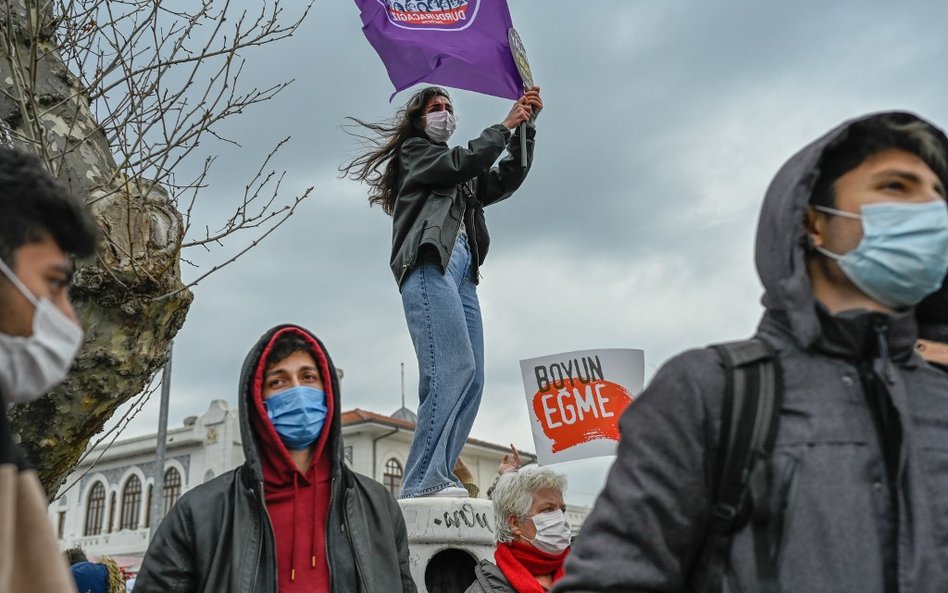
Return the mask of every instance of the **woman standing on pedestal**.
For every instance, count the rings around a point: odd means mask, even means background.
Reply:
[[[531,120],[543,108],[538,87],[531,88],[516,102],[502,122],[489,127],[464,147],[446,145],[456,126],[453,106],[445,88],[429,87],[417,92],[389,123],[369,123],[353,119],[372,133],[372,150],[341,168],[342,172],[371,186],[370,204],[378,204],[394,219],[391,268],[400,289],[407,322],[419,363],[419,397],[418,422],[406,466],[401,497],[435,496],[468,496],[453,470],[476,416],[484,384],[483,332],[477,295],[478,269],[487,254],[489,243],[483,208],[509,197],[522,183],[532,161],[535,127]],[[526,121],[528,167],[521,167],[519,126]],[[509,153],[496,166],[492,166],[505,149]]]

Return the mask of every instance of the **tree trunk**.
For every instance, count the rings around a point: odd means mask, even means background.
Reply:
[[[89,107],[89,99],[58,53],[50,3],[33,0],[5,0],[0,7],[0,128],[12,136],[14,146],[37,153],[58,178],[91,207],[103,235],[94,261],[78,262],[71,295],[87,336],[67,381],[39,401],[12,407],[12,422],[50,497],[54,495],[93,437],[120,406],[142,390],[165,361],[169,344],[183,323],[193,297],[180,281],[179,252],[184,232],[183,219],[164,189],[146,180],[125,178],[117,169],[107,141]]]

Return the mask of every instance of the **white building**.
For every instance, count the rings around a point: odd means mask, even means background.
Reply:
[[[67,478],[59,496],[49,507],[49,514],[63,549],[80,546],[92,557],[108,554],[133,573],[137,570],[149,542],[155,464],[156,434],[115,441],[109,448],[102,444],[91,450]],[[213,400],[204,415],[186,418],[183,426],[168,430],[163,494],[163,517],[182,493],[241,464],[244,460],[237,410],[229,408],[225,400]],[[397,497],[415,425],[415,414],[403,407],[391,417],[359,409],[342,412],[342,434],[346,461],[356,471],[380,481]],[[503,446],[471,438],[461,454],[481,489],[479,497],[484,498],[501,459],[509,450]],[[567,513],[571,526],[577,531],[589,509],[570,505]],[[521,453],[523,463],[535,461],[533,454]]]

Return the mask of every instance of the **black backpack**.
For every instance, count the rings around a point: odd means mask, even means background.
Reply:
[[[702,593],[719,593],[723,590],[733,535],[751,519],[753,527],[756,569],[761,593],[777,592],[776,571],[782,527],[782,514],[770,508],[774,499],[771,495],[773,479],[770,461],[775,441],[782,398],[783,384],[779,362],[772,348],[758,337],[747,340],[710,346],[720,354],[726,373],[726,382],[721,421],[717,465],[714,469],[715,495],[698,577],[693,583],[693,590]]]

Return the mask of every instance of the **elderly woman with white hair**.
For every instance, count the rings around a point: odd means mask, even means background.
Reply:
[[[505,473],[500,476],[492,493],[496,542],[495,563],[481,561],[475,568],[476,579],[466,593],[541,593],[549,590],[563,574],[563,565],[569,549],[571,534],[565,515],[564,493],[567,479],[564,475],[545,468],[533,468]]]

